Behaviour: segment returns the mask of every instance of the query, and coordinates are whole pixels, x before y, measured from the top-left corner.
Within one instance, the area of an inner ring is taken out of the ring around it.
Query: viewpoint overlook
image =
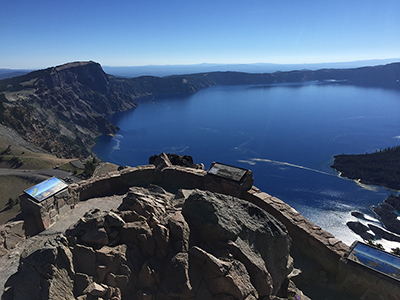
[[[151,159],[149,165],[124,167],[117,171],[69,185],[62,193],[39,203],[27,198],[20,205],[32,213],[30,220],[38,230],[25,239],[27,221],[7,224],[3,229],[3,260],[19,258],[18,272],[7,279],[3,299],[182,299],[324,299],[341,299],[396,299],[400,292],[397,280],[362,267],[349,258],[349,246],[311,222],[284,202],[254,187],[250,169],[240,180],[218,176],[200,164],[195,164],[187,158],[173,159],[177,156],[162,154]],[[146,76],[128,79],[107,75],[97,62],[75,62],[0,81],[0,119],[2,126],[11,130],[28,143],[30,149],[63,158],[83,158],[89,156],[98,135],[115,135],[119,129],[107,117],[111,114],[136,108],[139,101],[158,98],[167,95],[187,95],[215,85],[273,84],[318,81],[324,84],[368,86],[399,90],[400,63],[352,69],[332,69],[254,74],[234,72],[218,72],[160,77]],[[92,201],[93,208],[67,230],[51,231],[59,222],[73,214],[76,208]],[[111,199],[113,205],[102,210],[100,203]],[[14,237],[20,237],[21,241],[11,243]],[[26,245],[25,249],[18,248],[19,243]]]

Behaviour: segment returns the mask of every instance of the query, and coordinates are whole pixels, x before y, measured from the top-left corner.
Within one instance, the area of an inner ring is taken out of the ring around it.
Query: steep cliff
[[[17,130],[20,135],[35,145],[62,157],[85,156],[90,153],[90,149],[94,144],[94,138],[101,134],[114,134],[118,129],[107,120],[106,116],[115,112],[131,109],[137,106],[136,99],[144,97],[154,97],[182,94],[189,94],[214,85],[270,84],[279,83],[291,83],[309,81],[318,81],[325,84],[348,84],[400,89],[400,63],[395,63],[383,66],[367,67],[352,69],[326,69],[314,71],[304,70],[298,71],[257,74],[234,72],[216,72],[162,77],[146,76],[128,79],[124,78],[117,78],[106,74],[98,63],[91,62],[76,62],[29,73],[25,75],[8,79],[0,80],[0,122],[5,125]]]
[[[32,143],[48,151],[65,157],[88,155],[90,147],[94,145],[94,138],[100,134],[114,134],[118,129],[107,120],[106,115],[118,111],[130,109],[137,106],[134,95],[120,91],[112,85],[114,78],[104,73],[100,65],[93,62],[78,62],[33,72],[26,75],[1,81],[0,89],[3,93],[0,114],[0,121],[5,125],[17,130],[23,137]]]

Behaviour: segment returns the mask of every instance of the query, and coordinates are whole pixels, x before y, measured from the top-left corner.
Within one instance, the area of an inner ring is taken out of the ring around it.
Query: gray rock
[[[201,264],[201,273],[206,280],[212,294],[214,295],[225,294],[233,296],[236,299],[242,300],[251,294],[258,296],[257,292],[250,280],[250,277],[244,265],[239,261],[235,260],[223,261],[206,252],[198,247],[192,247],[190,250],[190,255],[194,256],[200,266]]]
[[[72,259],[72,254],[66,244],[66,240],[64,236],[59,236],[54,239],[50,240],[40,247],[30,253],[26,252],[22,254],[18,273],[16,275],[14,290],[14,299],[28,300],[31,299],[75,299],[73,292],[73,278],[75,274]]]
[[[7,254],[9,250],[13,249],[19,242],[25,239],[24,221],[13,221],[15,222],[10,222],[4,225],[0,225],[0,256]]]
[[[113,247],[103,246],[100,250],[96,250],[96,254],[97,264],[105,265],[107,268],[107,273],[121,274],[120,268],[124,264],[126,264],[127,260],[126,256],[127,256],[127,245],[118,245],[120,246]]]
[[[252,284],[256,289],[260,297],[266,296],[271,294],[273,290],[273,281],[271,276],[268,272],[266,268],[265,263],[261,256],[257,252],[253,251],[247,243],[238,237],[235,242],[230,242],[228,243],[230,251],[233,255],[233,257],[242,262],[245,266],[250,276]]]
[[[155,283],[155,279],[153,275],[154,274],[154,270],[151,269],[147,261],[142,266],[142,267],[138,275],[138,284],[142,287],[148,287],[146,288],[152,287]]]
[[[158,157],[157,155],[152,163],[156,167],[156,171],[160,171],[166,167],[169,167],[173,165],[172,163],[166,154],[163,151]]]
[[[273,217],[257,207],[243,200],[229,196],[196,190],[177,196],[183,199],[187,197],[181,210],[171,205],[171,201],[175,196],[156,186],[132,188],[121,208],[128,209],[120,214],[118,211],[108,212],[96,209],[89,212],[75,225],[68,230],[68,240],[64,237],[34,244],[22,254],[19,274],[6,287],[7,297],[12,294],[17,295],[17,299],[40,299],[44,293],[51,298],[91,300],[99,298],[117,300],[123,298],[171,300],[229,299],[238,300],[270,299],[280,289],[292,269],[292,261],[289,255],[290,239],[284,226]]]
[[[84,294],[89,294],[93,296],[101,297],[105,295],[107,291],[107,288],[103,285],[99,284],[95,282],[91,282],[88,287],[84,290]]]
[[[121,242],[129,245],[133,244],[140,248],[142,252],[143,256],[150,256],[150,257],[154,255],[155,247],[155,243],[152,231],[147,222],[145,221],[138,221],[136,222],[126,223],[120,230]]]
[[[187,252],[189,247],[189,239],[190,231],[189,226],[183,216],[180,212],[176,212],[170,215],[168,219],[168,227],[170,231],[170,237],[171,241],[174,245],[175,251],[180,252]]]
[[[74,260],[74,264],[77,272],[82,273],[84,273],[90,276],[96,276],[96,258],[95,251],[90,247],[78,244],[73,248]]]
[[[271,276],[273,281],[273,293],[277,292],[286,278],[293,268],[293,261],[289,254],[291,242],[291,239],[287,232],[285,226],[273,217],[258,207],[246,201],[230,196],[219,194],[215,194],[205,191],[195,190],[186,201],[182,209],[182,213],[190,226],[190,230],[193,231],[200,236],[202,240],[210,243],[214,243],[218,241],[235,241],[238,237],[242,240],[247,242],[249,247],[260,254],[265,263],[268,272]]]
[[[166,258],[167,254],[168,254],[169,240],[169,229],[164,226],[160,224],[157,224],[153,229],[153,234],[156,245],[156,255],[159,259]]]
[[[364,225],[363,224],[359,222],[350,221],[345,224],[351,229],[351,230],[365,240],[373,240],[375,239],[375,235],[372,234],[368,232],[366,232],[370,230],[368,226]]]
[[[74,294],[76,295],[80,295],[84,294],[84,290],[93,282],[93,278],[84,273],[76,273],[74,279]]]
[[[81,241],[85,244],[89,245],[98,246],[107,245],[109,241],[107,233],[105,229],[103,228],[95,228],[87,232],[81,237]]]
[[[176,297],[186,299],[193,297],[194,294],[192,288],[189,277],[189,254],[181,252],[178,253],[167,262],[162,275],[162,279],[160,285],[163,291],[170,297]]]
[[[360,212],[356,211],[352,211],[351,214],[353,216],[357,218],[364,218],[364,214]]]
[[[174,197],[174,195],[165,191],[165,190],[160,187],[152,185],[147,188],[137,187],[131,187],[127,195],[123,200],[123,203],[119,206],[118,210],[123,211],[130,210],[135,211],[138,215],[143,216],[147,218],[153,215],[157,218],[165,214],[167,207],[171,206],[170,202]]]

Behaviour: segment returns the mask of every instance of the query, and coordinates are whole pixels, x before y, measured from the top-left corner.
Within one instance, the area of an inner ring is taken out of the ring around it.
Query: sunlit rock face
[[[157,186],[152,185],[147,188],[135,187],[130,189],[118,210],[108,212],[95,209],[90,211],[62,236],[51,239],[32,251],[27,251],[22,260],[19,270],[8,283],[7,294],[12,299],[36,299],[39,294],[45,299],[60,297],[64,299],[91,299],[96,296],[105,299],[218,299],[263,299],[280,291],[293,267],[289,252],[291,240],[285,227],[273,217],[254,205],[243,200],[230,196],[197,190],[172,194]]]

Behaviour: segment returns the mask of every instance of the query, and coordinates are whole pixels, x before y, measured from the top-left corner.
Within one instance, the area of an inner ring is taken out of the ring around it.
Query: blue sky
[[[190,0],[99,0],[95,1],[83,0],[16,0],[10,1],[2,0],[0,12],[0,68],[43,68],[79,60],[93,60],[107,66],[127,66],[214,63],[303,63],[336,62],[371,59],[400,58],[400,0],[337,0],[333,1],[295,0],[204,0],[200,1]]]

